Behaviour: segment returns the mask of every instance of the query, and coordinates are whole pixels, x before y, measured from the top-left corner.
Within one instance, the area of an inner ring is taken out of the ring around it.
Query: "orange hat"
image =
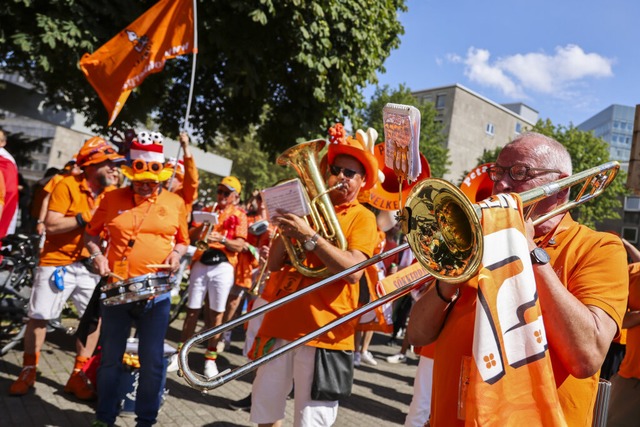
[[[108,160],[117,161],[125,161],[124,157],[119,155],[114,148],[110,145],[101,137],[94,136],[86,141],[82,148],[80,150],[77,155],[77,165],[82,168],[89,165],[101,163]]]
[[[233,176],[227,176],[221,180],[220,185],[222,185],[229,189],[230,191],[234,191],[239,194],[240,194],[242,188],[241,184],[237,178]]]
[[[131,166],[122,166],[122,172],[127,178],[133,181],[149,180],[160,181],[166,181],[173,175],[173,168],[165,166],[165,158],[163,152],[163,137],[161,133],[144,131],[139,133],[132,141],[129,153],[131,162]]]
[[[185,171],[184,165],[184,161],[185,160],[181,159],[176,162],[176,158],[174,157],[170,157],[167,161],[165,167],[175,168],[175,176],[181,179],[184,175]]]
[[[366,145],[364,138],[360,137],[360,133],[365,134],[359,129],[356,139],[346,135],[343,125],[338,122],[335,126],[329,129],[330,141],[327,155],[330,165],[334,162],[335,157],[341,154],[347,155],[353,157],[361,163],[365,170],[366,181],[362,190],[368,190],[378,181],[378,162]]]

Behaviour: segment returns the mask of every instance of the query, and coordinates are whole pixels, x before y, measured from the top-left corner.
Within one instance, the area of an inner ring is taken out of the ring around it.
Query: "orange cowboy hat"
[[[342,123],[338,123],[329,129],[330,138],[327,156],[329,164],[332,164],[336,156],[341,154],[353,157],[361,163],[365,170],[365,184],[361,191],[370,189],[378,181],[378,162],[366,145],[365,141],[361,135],[365,135],[363,131],[359,130],[355,139],[350,136],[347,136]]]

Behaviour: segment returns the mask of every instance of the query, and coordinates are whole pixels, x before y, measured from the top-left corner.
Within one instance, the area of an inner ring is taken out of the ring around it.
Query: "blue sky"
[[[399,17],[405,29],[399,48],[393,51],[385,63],[386,73],[378,73],[379,84],[396,88],[403,83],[413,91],[458,83],[498,103],[522,102],[537,110],[541,119],[549,118],[556,125],[577,125],[612,104],[635,106],[639,103],[640,45],[638,26],[640,3],[636,0],[554,0],[523,1],[519,0],[407,0],[408,11]],[[374,88],[370,86],[364,92],[367,99],[373,94]]]

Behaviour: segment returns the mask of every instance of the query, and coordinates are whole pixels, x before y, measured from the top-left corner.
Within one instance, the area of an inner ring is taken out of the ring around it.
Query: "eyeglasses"
[[[219,195],[223,195],[224,197],[228,197],[231,193],[230,191],[220,190],[221,189],[217,190],[217,194]]]
[[[151,188],[159,185],[159,182],[155,181],[133,181],[133,185],[138,187],[142,187],[146,186]]]
[[[496,164],[488,169],[490,179],[494,182],[501,180],[503,177],[506,170],[513,181],[524,181],[528,178],[532,178],[537,175],[549,173],[561,173],[561,171],[556,169],[534,168],[520,164],[516,164],[509,167],[504,167]]]
[[[155,161],[151,161],[147,162],[147,161],[141,159],[137,159],[132,161],[132,167],[135,172],[141,172],[148,171],[156,173],[160,172],[164,167],[163,163]]]
[[[329,168],[331,174],[335,176],[337,176],[342,172],[343,176],[349,179],[351,179],[357,174],[363,175],[361,174],[363,173],[347,168],[339,167],[334,165],[330,165]]]

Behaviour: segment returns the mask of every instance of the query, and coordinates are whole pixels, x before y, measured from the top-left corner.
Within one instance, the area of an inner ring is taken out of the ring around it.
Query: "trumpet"
[[[217,214],[212,212],[198,211],[193,211],[193,220],[197,223],[202,223],[202,229],[198,238],[194,244],[198,250],[204,251],[209,248],[209,243],[207,242],[207,238],[217,223]],[[215,211],[216,203],[213,208]]]
[[[179,373],[191,386],[204,392],[218,387],[253,370],[286,352],[303,345],[333,328],[349,321],[381,305],[405,295],[433,278],[459,284],[478,273],[484,249],[480,221],[483,212],[478,204],[472,204],[464,193],[449,182],[431,177],[418,183],[412,190],[400,217],[408,242],[353,266],[338,274],[331,276],[248,313],[230,322],[200,333],[185,342],[179,353]],[[187,355],[193,346],[262,314],[277,308],[306,294],[409,248],[413,251],[418,261],[430,273],[398,289],[343,316],[316,330],[234,370],[228,369],[209,379],[193,372],[188,366]],[[529,218],[534,208],[542,200],[583,182],[582,187],[574,199],[539,217],[532,219],[534,225],[540,224],[552,217],[565,212],[600,195],[614,179],[620,167],[618,162],[613,161],[521,193],[520,197],[526,209],[525,218]]]

